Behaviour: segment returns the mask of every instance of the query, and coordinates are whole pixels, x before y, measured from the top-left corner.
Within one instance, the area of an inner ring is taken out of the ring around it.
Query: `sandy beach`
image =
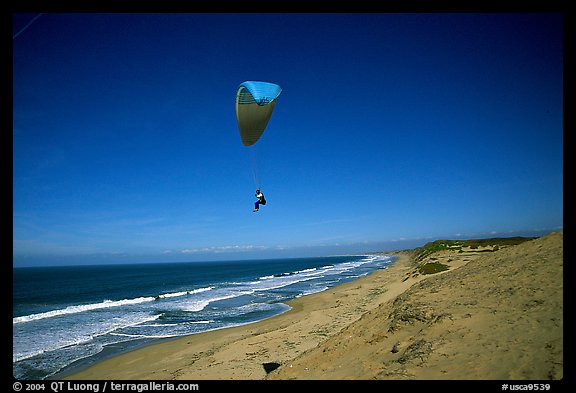
[[[554,380],[563,378],[563,233],[552,233],[543,237],[512,246],[440,250],[416,262],[413,251],[397,252],[398,260],[388,268],[331,289],[290,301],[291,310],[278,316],[252,324],[202,333],[154,344],[101,361],[88,368],[68,376],[67,379],[148,380],[170,380],[353,379],[483,379]],[[442,263],[450,268],[434,274],[423,274],[419,267],[427,263]]]

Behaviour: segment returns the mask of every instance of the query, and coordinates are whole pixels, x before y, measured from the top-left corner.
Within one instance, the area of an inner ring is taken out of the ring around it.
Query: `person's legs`
[[[258,201],[256,201],[254,205],[255,205],[255,207],[254,211],[258,211],[259,210],[259,206],[260,202]]]

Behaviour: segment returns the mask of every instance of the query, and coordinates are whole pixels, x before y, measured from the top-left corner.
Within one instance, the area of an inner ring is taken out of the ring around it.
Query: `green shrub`
[[[446,265],[441,263],[435,262],[431,263],[427,263],[419,267],[419,270],[421,274],[432,274],[447,270],[450,268]]]

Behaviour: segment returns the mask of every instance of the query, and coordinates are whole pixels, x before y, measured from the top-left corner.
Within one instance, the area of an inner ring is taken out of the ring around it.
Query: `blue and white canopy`
[[[236,114],[241,137],[242,141],[245,146],[250,146],[257,142],[264,131],[272,114],[276,101],[282,90],[278,85],[272,83],[255,81],[247,81],[240,84],[237,90],[236,99]]]

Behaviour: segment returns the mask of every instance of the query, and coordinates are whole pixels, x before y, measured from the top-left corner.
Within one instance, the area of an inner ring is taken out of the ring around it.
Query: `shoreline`
[[[47,380],[56,380],[69,379],[74,375],[82,372],[88,368],[115,357],[154,345],[161,345],[168,342],[185,338],[191,336],[208,333],[216,331],[241,327],[264,321],[289,312],[291,309],[288,305],[288,309],[278,314],[259,321],[248,322],[230,326],[217,328],[196,333],[179,336],[157,338],[150,340],[143,339],[109,345],[106,345],[100,353],[81,359],[75,361],[63,368],[63,369],[48,377]],[[116,347],[116,349],[112,349],[109,347]]]
[[[531,379],[552,380],[563,379],[563,233],[553,233],[516,245],[458,250],[446,249],[430,255],[416,263],[413,250],[386,253],[398,258],[389,267],[323,291],[285,302],[292,308],[283,314],[249,324],[195,334],[149,345],[102,360],[87,368],[68,375],[63,379],[96,380],[174,380],[355,379]],[[426,275],[418,268],[421,263],[446,264],[450,269]]]
[[[278,362],[285,361],[319,344],[324,339],[340,330],[369,310],[375,307],[384,299],[393,298],[417,281],[402,282],[406,272],[413,267],[409,257],[409,252],[404,251],[385,253],[397,259],[386,268],[375,271],[367,275],[322,291],[299,297],[286,302],[290,309],[280,314],[260,321],[178,337],[163,339],[157,342],[145,343],[132,349],[100,359],[91,360],[80,360],[54,375],[51,379],[88,379],[92,380],[105,379],[134,379],[138,380],[191,379],[263,379],[267,376],[262,363]],[[248,360],[250,367],[233,373],[233,376],[225,376],[213,360],[208,360],[203,373],[196,375],[179,372],[170,372],[170,368],[179,369],[180,357],[185,358],[191,355],[195,359],[194,363],[203,363],[194,353],[203,354],[199,357],[224,350],[228,347],[241,342],[242,347],[250,349],[243,353],[239,350],[227,350],[227,352],[237,352],[238,356],[226,353],[225,362],[242,363],[242,357],[253,358]],[[264,340],[270,336],[272,340],[279,343],[282,354],[275,358],[270,354],[259,357],[253,349],[259,347],[258,340]],[[296,325],[305,325],[295,331],[311,337],[298,340],[297,334],[288,332],[287,328]],[[165,368],[156,365],[146,364],[148,359],[164,358]],[[348,298],[352,296],[358,301],[342,303],[340,296]],[[123,364],[130,364],[134,367],[122,367]],[[363,301],[367,294],[371,301]],[[341,314],[341,310],[345,313],[345,318]]]
[[[283,310],[274,315],[266,317],[262,320],[240,323],[234,325],[226,326],[189,334],[169,337],[161,337],[150,339],[145,338],[106,345],[100,352],[74,361],[55,373],[46,377],[46,380],[56,380],[67,379],[99,363],[123,354],[138,350],[153,345],[161,344],[189,337],[221,330],[230,329],[251,325],[271,319],[289,312],[293,310],[291,302],[326,292],[339,286],[354,282],[378,271],[386,270],[398,261],[398,256],[393,252],[373,252],[375,253],[357,254],[347,254],[347,256],[366,256],[383,255],[393,257],[392,261],[389,266],[372,271],[367,274],[351,279],[349,279],[339,284],[319,290],[302,294],[293,299],[279,303],[282,306]]]

